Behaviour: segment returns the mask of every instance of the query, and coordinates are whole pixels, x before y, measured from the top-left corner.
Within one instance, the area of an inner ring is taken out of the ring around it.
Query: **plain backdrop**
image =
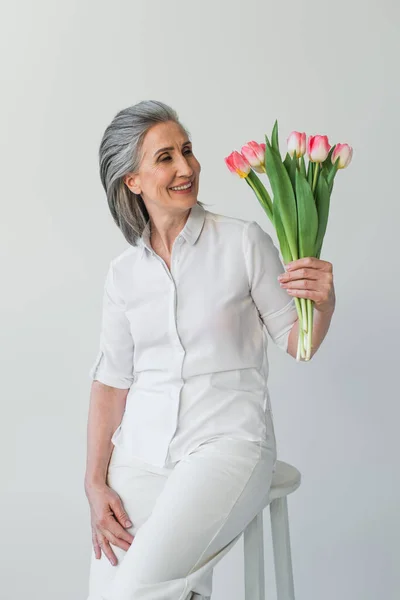
[[[190,131],[195,153],[202,166],[199,197],[214,212],[256,221],[277,241],[276,233],[247,184],[229,172],[223,158],[250,140],[262,142],[278,118],[281,150],[291,130],[328,134],[330,143],[349,142],[354,148],[353,163],[337,176],[321,259],[332,262],[337,302],[329,333],[312,362],[299,364],[270,342],[270,388],[279,458],[296,466],[302,473],[302,486],[288,499],[296,600],[396,600],[400,591],[399,550],[399,290],[399,96],[400,11],[395,0],[317,2],[227,1],[21,1],[2,3],[1,33],[1,292],[1,524],[0,597],[5,600],[86,600],[91,543],[89,509],[83,487],[90,381],[88,372],[98,352],[102,289],[109,261],[128,246],[109,214],[98,172],[97,154],[102,132],[119,110],[148,98],[170,103]],[[244,593],[242,541],[215,569],[213,600],[241,600]],[[268,599],[276,599],[268,510],[265,515],[266,590]]]

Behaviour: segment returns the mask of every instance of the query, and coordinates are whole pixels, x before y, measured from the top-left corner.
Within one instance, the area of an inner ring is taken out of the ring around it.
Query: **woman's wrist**
[[[84,485],[85,491],[86,493],[96,488],[102,487],[106,485],[107,485],[106,480],[106,475],[100,476],[101,475],[96,475],[86,474],[85,477],[84,481]]]

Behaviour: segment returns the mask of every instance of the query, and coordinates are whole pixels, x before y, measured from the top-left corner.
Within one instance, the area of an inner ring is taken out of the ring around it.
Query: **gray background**
[[[395,1],[284,2],[102,2],[70,0],[66,2],[22,1],[2,4],[1,43],[1,239],[2,263],[1,326],[2,455],[0,597],[9,600],[86,600],[91,539],[88,506],[83,487],[90,368],[97,354],[103,281],[110,260],[127,246],[112,220],[98,174],[97,151],[103,131],[118,110],[145,99],[159,99],[173,106],[192,134],[194,151],[202,166],[199,197],[213,211],[256,221],[277,240],[274,230],[249,187],[229,172],[222,158],[252,139],[262,142],[278,117],[282,148],[291,129],[329,135],[330,143],[348,142],[355,148],[352,165],[337,176],[322,258],[333,263],[337,303],[329,334],[311,363],[298,364],[270,342],[270,386],[279,457],[302,471],[302,487],[289,498],[292,551],[297,600],[395,600],[399,593],[399,399],[398,384],[399,350],[398,175],[399,105],[399,8]],[[213,599],[243,599],[242,546],[240,542],[215,570]],[[276,599],[268,514],[265,510],[267,598]]]

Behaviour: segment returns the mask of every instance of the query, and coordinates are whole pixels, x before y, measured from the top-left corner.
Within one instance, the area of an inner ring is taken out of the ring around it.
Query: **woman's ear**
[[[138,180],[138,175],[129,173],[128,174],[124,176],[123,180],[124,182],[130,190],[132,192],[136,194],[141,194],[141,189]]]

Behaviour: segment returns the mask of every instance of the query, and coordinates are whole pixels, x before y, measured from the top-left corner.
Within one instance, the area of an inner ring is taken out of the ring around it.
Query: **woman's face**
[[[152,208],[177,212],[186,210],[196,204],[199,185],[200,164],[195,157],[192,151],[192,146],[187,136],[180,126],[173,121],[156,124],[148,131],[144,139],[140,167],[137,173],[127,175],[124,180],[129,189],[137,194],[141,194],[143,200],[151,215]],[[170,188],[192,182],[191,188],[184,192],[176,192]]]

